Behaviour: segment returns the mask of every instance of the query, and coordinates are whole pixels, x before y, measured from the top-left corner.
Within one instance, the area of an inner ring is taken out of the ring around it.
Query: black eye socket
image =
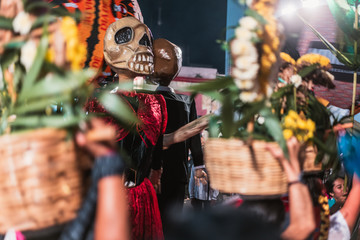
[[[144,36],[140,39],[139,44],[144,46],[151,47],[151,43],[147,35],[145,33]]]
[[[133,31],[132,30],[130,27],[124,27],[116,32],[115,37],[115,41],[117,44],[121,44],[129,42],[132,38]]]

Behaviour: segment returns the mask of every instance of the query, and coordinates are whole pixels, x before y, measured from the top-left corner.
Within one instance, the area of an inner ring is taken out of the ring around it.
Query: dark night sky
[[[224,73],[225,65],[225,53],[220,47],[216,40],[221,39],[225,39],[226,23],[227,0],[138,0],[140,6],[143,14],[145,23],[152,31],[155,38],[165,38],[179,46],[183,52],[183,66],[203,67],[217,68],[219,73]]]

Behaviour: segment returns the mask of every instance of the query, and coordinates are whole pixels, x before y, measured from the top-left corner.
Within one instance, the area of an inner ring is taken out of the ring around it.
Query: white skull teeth
[[[139,53],[135,55],[134,55],[130,61],[129,59],[128,66],[131,71],[137,72],[135,73],[148,74],[146,75],[153,73],[154,68],[153,63],[153,56],[148,53]]]

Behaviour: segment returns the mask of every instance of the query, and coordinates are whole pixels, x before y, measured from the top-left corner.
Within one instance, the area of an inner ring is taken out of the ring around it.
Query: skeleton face
[[[152,40],[151,33],[147,26],[142,23],[134,17],[126,17],[120,19],[109,26],[106,32],[104,42],[104,57],[109,66],[117,73],[123,69],[129,70],[142,75],[147,75],[152,74],[154,67],[153,63]]]

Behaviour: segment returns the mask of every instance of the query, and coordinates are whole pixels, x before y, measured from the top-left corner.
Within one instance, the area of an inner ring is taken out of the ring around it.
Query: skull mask
[[[109,26],[106,32],[104,42],[104,55],[106,63],[117,73],[123,69],[143,75],[148,75],[152,73],[154,68],[153,62],[152,41],[152,36],[149,28],[134,17],[126,17],[118,20]]]

